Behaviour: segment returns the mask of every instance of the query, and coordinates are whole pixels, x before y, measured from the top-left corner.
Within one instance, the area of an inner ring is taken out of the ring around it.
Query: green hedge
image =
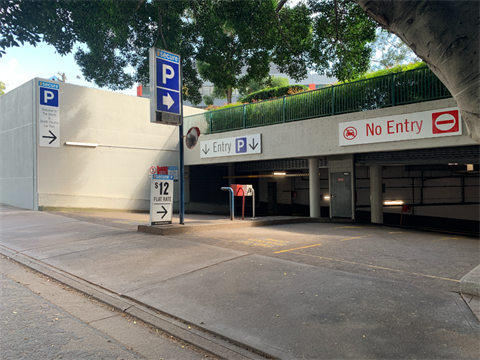
[[[399,73],[391,73],[381,76],[303,92],[293,95],[279,97],[263,101],[246,104],[233,104],[226,108],[216,110],[197,115],[189,120],[189,116],[185,118],[187,125],[207,127],[207,133],[227,131],[299,120],[352,112],[372,110],[392,106],[420,102],[451,97],[450,93],[430,69],[426,66]]]
[[[250,103],[254,101],[259,101],[271,99],[280,97],[291,94],[292,92],[296,94],[297,93],[302,92],[308,90],[308,87],[304,85],[295,84],[281,87],[276,87],[264,89],[254,92],[244,97],[237,100],[242,103]]]

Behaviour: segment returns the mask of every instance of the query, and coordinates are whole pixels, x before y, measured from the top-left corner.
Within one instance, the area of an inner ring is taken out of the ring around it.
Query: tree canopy
[[[410,63],[416,63],[421,61],[415,54],[402,40],[392,33],[389,32],[382,29],[377,29],[377,39],[372,45],[374,52],[371,62],[371,70],[375,71],[378,70],[386,69]]]
[[[5,94],[5,92],[6,86],[4,82],[0,81],[0,96]]]
[[[182,61],[185,99],[197,104],[202,99],[198,90],[202,82],[197,70],[196,61],[201,61],[204,65],[203,78],[222,89],[246,87],[250,81],[260,81],[268,75],[271,63],[276,64],[280,71],[297,80],[306,77],[310,70],[336,77],[341,80],[357,76],[368,70],[371,51],[369,44],[375,39],[375,23],[355,4],[348,0],[307,0],[290,5],[287,0],[243,0],[221,1],[215,0],[185,1],[154,0],[94,1],[72,0],[42,1],[0,0],[0,55],[10,47],[25,43],[36,44],[41,41],[52,44],[61,55],[73,52],[86,80],[114,90],[130,88],[136,83],[147,84],[149,79],[148,49],[153,46],[180,54]]]
[[[111,89],[128,89],[135,83],[148,84],[148,48],[153,45],[182,55],[185,99],[197,104],[201,99],[199,89],[202,82],[197,73],[195,61],[201,60],[223,73],[225,82],[237,81],[239,76],[246,84],[251,78],[258,81],[268,75],[269,64],[274,63],[284,73],[297,80],[306,76],[309,70],[347,80],[355,77],[367,71],[372,50],[369,44],[375,39],[375,28],[379,26],[395,34],[423,60],[447,87],[457,102],[471,138],[480,143],[480,112],[479,19],[480,3],[476,1],[436,1],[424,0],[404,1],[382,0],[303,0],[290,6],[287,0],[201,0],[197,1],[179,0],[104,0],[94,1],[72,0],[40,1],[0,0],[0,55],[10,47],[25,43],[36,44],[42,40],[53,45],[60,55],[73,52],[86,80]]]

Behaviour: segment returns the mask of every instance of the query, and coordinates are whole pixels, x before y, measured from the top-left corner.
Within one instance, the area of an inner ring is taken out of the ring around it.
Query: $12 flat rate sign
[[[173,189],[174,179],[173,175],[153,175],[151,182],[150,216],[150,225],[171,224],[172,222],[172,214],[173,210],[172,206],[173,200]]]

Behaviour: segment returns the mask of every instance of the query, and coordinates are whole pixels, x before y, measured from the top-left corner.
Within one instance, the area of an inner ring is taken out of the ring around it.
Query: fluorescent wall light
[[[404,202],[400,200],[385,200],[384,205],[403,205]]]
[[[65,145],[69,146],[73,146],[90,147],[96,147],[99,145],[97,144],[89,143],[71,142],[65,142]]]
[[[274,172],[274,175],[279,176],[285,176],[286,174],[286,172]]]
[[[324,198],[324,200],[329,200],[330,198],[330,196],[329,195],[325,195]]]

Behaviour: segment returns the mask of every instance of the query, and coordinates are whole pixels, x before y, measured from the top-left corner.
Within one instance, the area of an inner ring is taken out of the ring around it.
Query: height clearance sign
[[[458,108],[449,108],[445,109],[428,111],[363,120],[341,123],[339,125],[339,145],[343,146],[407,140],[462,135],[462,123],[460,114]]]

